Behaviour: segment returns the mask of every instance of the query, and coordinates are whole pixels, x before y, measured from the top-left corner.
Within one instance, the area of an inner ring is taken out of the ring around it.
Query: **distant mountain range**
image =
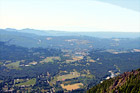
[[[85,49],[99,48],[102,49],[125,49],[140,48],[140,40],[139,33],[133,33],[127,32],[129,33],[117,32],[96,32],[71,32],[53,31],[46,31],[30,29],[25,29],[19,30],[8,28],[6,29],[0,29],[0,41],[5,42],[10,45],[13,44],[19,46],[31,48],[34,47],[42,47],[47,48],[45,47],[57,48],[72,49],[77,48],[75,49],[81,48],[82,50]]]
[[[42,30],[30,29],[28,28],[19,30],[11,28],[8,28],[4,29],[0,29],[2,30],[9,31],[20,32],[24,33],[28,33],[44,36],[88,36],[102,38],[135,38],[140,37],[140,32],[85,32],[87,31],[83,32],[72,32],[62,31],[48,30]]]

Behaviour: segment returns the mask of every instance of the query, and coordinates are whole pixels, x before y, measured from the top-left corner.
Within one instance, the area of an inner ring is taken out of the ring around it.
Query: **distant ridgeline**
[[[129,33],[125,32],[123,33],[115,32],[117,33],[109,32],[86,32],[88,33],[83,32],[79,33],[81,32],[67,32],[51,31],[44,31],[29,29],[18,30],[14,29],[0,29],[0,41],[6,42],[6,43],[11,45],[13,44],[19,46],[30,48],[34,47],[53,48],[57,48],[70,49],[79,48],[82,50],[86,48],[87,49],[94,49],[92,48],[99,49],[97,48],[102,49],[125,49],[140,48],[140,33]],[[129,35],[131,36],[126,36]],[[112,37],[109,37],[110,36]]]
[[[135,70],[131,72],[126,72],[114,78],[107,80],[106,80],[99,84],[88,90],[87,93],[140,93],[140,69],[136,70]]]
[[[4,29],[0,29],[0,30],[14,32],[18,32],[27,33],[34,34],[42,36],[88,36],[102,38],[135,38],[140,37],[140,33],[138,32],[108,32],[110,31],[103,32],[99,31],[101,32],[86,32],[88,31],[82,32],[70,32],[64,31],[50,30],[40,30],[32,29],[28,28],[19,30],[11,28],[8,28]]]

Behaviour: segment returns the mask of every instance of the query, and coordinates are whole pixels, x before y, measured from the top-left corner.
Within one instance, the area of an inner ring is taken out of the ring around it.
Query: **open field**
[[[76,56],[74,57],[70,60],[66,60],[66,63],[69,63],[81,60],[83,59],[83,56]]]
[[[52,86],[54,84],[58,81],[63,81],[63,84],[67,84],[68,84],[68,82],[66,83],[66,81],[64,80],[71,79],[75,78],[80,77],[80,73],[79,73],[76,71],[72,72],[71,72],[68,74],[55,76],[51,81],[49,84]],[[70,83],[71,82],[70,80],[69,84]],[[65,71],[64,70],[64,72],[65,72]],[[66,73],[67,73],[67,72],[66,71]]]
[[[6,67],[8,67],[10,69],[19,69],[19,67],[20,61],[16,61],[18,62],[11,63],[6,65]]]
[[[80,73],[79,73],[75,71],[76,72],[70,72],[70,74],[68,74],[60,76],[57,77],[57,81],[65,81],[67,79],[71,79],[76,78],[80,76]]]
[[[77,56],[73,58],[72,59],[77,61],[83,59],[83,56]]]
[[[67,63],[75,62],[77,60],[66,60],[66,64]]]
[[[87,61],[90,62],[97,62],[95,60],[91,59],[91,57],[87,56]]]
[[[35,85],[36,81],[36,78],[32,78],[34,79],[31,79],[25,82],[14,85],[17,86],[24,86],[22,85],[27,86],[33,85],[31,86]]]
[[[8,60],[4,63],[10,63],[12,61]]]
[[[61,87],[64,89],[72,91],[72,90],[79,89],[81,85],[82,86],[84,85],[81,83],[77,83],[70,85],[66,85],[66,86],[63,84],[61,84]]]
[[[29,65],[36,65],[38,63],[34,61],[32,62],[30,62]]]
[[[59,57],[47,57],[41,61],[39,62],[42,63],[54,62],[54,60],[59,60],[60,62],[61,58]]]
[[[23,79],[15,79],[14,81],[15,83],[22,82],[25,80]]]
[[[0,83],[4,82],[2,81],[4,80],[0,80]]]
[[[4,63],[0,62],[0,66],[1,65]]]
[[[133,49],[134,52],[140,52],[140,49]]]

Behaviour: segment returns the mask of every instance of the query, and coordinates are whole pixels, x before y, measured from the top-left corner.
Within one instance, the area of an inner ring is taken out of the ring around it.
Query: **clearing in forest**
[[[71,91],[77,89],[79,89],[81,85],[82,86],[84,85],[81,83],[77,83],[70,85],[66,85],[66,86],[63,84],[61,84],[61,87],[64,89]]]
[[[40,63],[44,63],[53,62],[56,60],[59,60],[60,62],[61,58],[59,57],[47,57],[41,61],[40,62]]]
[[[31,86],[35,85],[36,81],[36,78],[34,78],[29,80],[28,80],[25,82],[14,85],[17,86],[28,86],[33,85]]]
[[[70,74],[68,74],[62,75],[57,77],[57,81],[65,81],[67,79],[71,79],[75,78],[80,77],[80,73],[79,73],[75,71],[76,72],[70,72]]]
[[[14,62],[6,65],[7,68],[12,69],[19,69],[19,67],[20,61],[16,61],[18,62]]]

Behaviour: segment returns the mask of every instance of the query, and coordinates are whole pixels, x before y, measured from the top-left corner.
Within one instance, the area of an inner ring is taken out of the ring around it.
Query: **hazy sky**
[[[51,30],[72,31],[114,31],[133,32],[140,32],[140,0],[117,0],[117,3],[116,0],[0,0],[0,28],[14,28],[18,29],[29,28],[47,30]]]

